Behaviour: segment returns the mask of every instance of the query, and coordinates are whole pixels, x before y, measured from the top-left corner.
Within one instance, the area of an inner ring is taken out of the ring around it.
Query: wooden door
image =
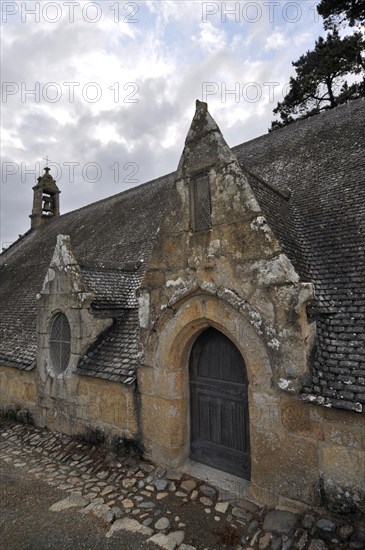
[[[190,392],[191,414],[191,459],[246,479],[250,479],[250,462],[247,381],[246,370],[243,359],[237,348],[230,340],[217,330],[209,328],[198,337],[192,348],[190,359]]]

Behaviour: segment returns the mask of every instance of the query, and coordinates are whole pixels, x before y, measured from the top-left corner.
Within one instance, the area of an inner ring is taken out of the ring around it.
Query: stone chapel
[[[247,480],[251,498],[272,505],[324,505],[339,511],[365,510],[365,207],[364,100],[356,100],[230,149],[205,104],[199,100],[176,172],[60,216],[59,189],[47,166],[35,186],[30,230],[0,255],[1,329],[0,359],[1,409],[18,406],[28,411],[37,425],[74,435],[92,426],[110,437],[116,434],[139,441],[150,461],[176,468],[191,460]]]

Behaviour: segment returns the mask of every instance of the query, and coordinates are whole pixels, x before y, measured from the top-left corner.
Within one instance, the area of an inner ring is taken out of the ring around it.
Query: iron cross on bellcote
[[[50,169],[48,165],[49,165],[50,160],[47,155],[46,157],[42,157],[42,159],[46,161],[46,165],[45,165],[44,169],[48,168],[47,174]]]

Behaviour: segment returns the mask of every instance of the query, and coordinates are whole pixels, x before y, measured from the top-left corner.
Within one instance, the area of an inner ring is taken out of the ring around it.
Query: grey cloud
[[[122,85],[133,78],[128,70],[139,64],[148,63],[148,55],[155,55],[166,64],[166,74],[139,78],[138,104],[108,103],[99,111],[76,94],[74,104],[66,98],[54,105],[43,101],[39,104],[20,102],[19,97],[10,98],[6,104],[5,127],[21,140],[24,147],[4,146],[3,161],[25,162],[29,168],[46,155],[63,167],[65,162],[79,162],[81,167],[75,167],[75,182],[70,182],[65,168],[59,184],[61,191],[61,210],[64,212],[116,193],[137,183],[130,183],[123,168],[129,162],[135,163],[139,169],[135,177],[141,183],[176,169],[193,113],[195,98],[201,99],[202,82],[211,80],[220,83],[224,77],[228,83],[246,82],[245,63],[248,59],[248,49],[242,46],[242,52],[225,47],[212,54],[202,53],[191,39],[192,33],[199,33],[198,20],[194,19],[195,25],[188,19],[189,11],[184,3],[184,16],[181,20],[181,28],[190,31],[177,37],[172,45],[160,41],[165,32],[160,18],[144,36],[142,23],[134,29],[137,39],[126,36],[122,28],[112,25],[108,33],[103,26],[83,25],[81,21],[71,25],[64,21],[52,27],[22,25],[12,29],[13,41],[4,42],[4,80],[27,83],[30,87],[35,81],[60,83],[79,79],[78,69],[83,69],[79,59],[85,59],[93,71],[92,58],[99,52],[110,52],[113,56],[118,55],[120,71],[110,73],[110,85],[117,81]],[[272,118],[273,103],[261,108],[256,104],[235,103],[233,99],[223,104],[218,96],[209,100],[210,109],[231,146],[266,132]],[[32,189],[37,176],[28,175],[24,184],[18,174],[1,183],[2,241],[12,241],[29,227],[32,198]],[[261,65],[257,70],[258,80],[267,81],[288,78],[291,70],[289,59],[295,52],[281,51],[275,52],[275,61],[263,58],[260,53],[269,31],[267,22],[262,21],[255,26],[236,27],[253,38],[255,54]],[[111,141],[104,145],[96,129],[103,123],[113,124],[117,133],[128,145]],[[100,182],[91,182],[82,177],[81,168],[94,161],[103,169]],[[162,144],[172,128],[176,134],[175,141],[167,147]],[[115,182],[112,167],[117,161],[121,168],[119,181]],[[175,10],[172,16],[175,22],[180,18]],[[248,112],[251,116],[243,122],[243,115]],[[63,119],[64,110],[69,118]]]

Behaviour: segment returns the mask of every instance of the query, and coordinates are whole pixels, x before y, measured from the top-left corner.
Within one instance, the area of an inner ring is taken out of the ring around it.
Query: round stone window
[[[71,329],[67,317],[62,313],[58,313],[55,317],[52,324],[50,336],[50,356],[52,368],[55,374],[62,374],[67,368],[69,363],[71,350]]]

